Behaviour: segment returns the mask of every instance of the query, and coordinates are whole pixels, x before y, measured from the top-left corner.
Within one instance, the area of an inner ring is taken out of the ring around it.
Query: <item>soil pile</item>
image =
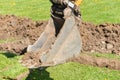
[[[47,23],[47,21],[45,22],[39,21],[35,21],[37,22],[30,20],[32,19],[26,18],[19,18],[13,15],[9,16],[11,15],[8,15],[4,16],[0,16],[0,38],[1,40],[6,39],[12,37],[14,37],[18,39],[22,38],[25,39],[23,38],[28,38],[32,44],[37,38],[38,38],[43,31],[44,27]]]
[[[25,49],[29,44],[33,44],[37,39],[43,31],[46,24],[47,24],[47,20],[46,22],[38,21],[32,21],[31,19],[27,18],[19,18],[13,15],[8,15],[4,16],[0,15],[0,40],[5,41],[6,39],[7,43],[1,43],[0,46],[0,50],[8,51],[13,53],[22,54],[24,50],[22,49]],[[10,40],[9,42],[9,39],[13,39],[13,41]]]
[[[5,15],[7,16],[0,15],[0,50],[8,51],[14,53],[21,54],[25,51],[27,46],[34,43],[38,38],[43,31],[46,25],[47,25],[47,21],[32,21],[31,19],[27,18],[20,18],[13,15]],[[83,47],[82,52],[86,52],[90,53],[96,52],[105,53],[109,53],[120,54],[120,24],[105,24],[95,25],[90,23],[82,22],[81,26],[78,27],[79,30],[82,38]],[[101,58],[100,59],[91,57],[84,55],[83,57],[82,55],[72,60],[73,61],[81,63],[84,62],[83,64],[88,64],[102,67],[106,67],[114,69],[120,69],[119,66],[118,68],[120,62],[115,60],[109,60]],[[14,38],[14,40],[13,41],[9,40],[11,41],[8,40],[12,38]],[[5,40],[7,42],[4,42]],[[114,65],[112,64],[115,63]],[[2,40],[3,42],[1,42]],[[116,65],[118,66],[115,66]]]
[[[96,52],[105,53],[109,53],[120,54],[120,24],[103,24],[97,25],[97,26],[90,23],[85,23],[83,22],[81,27],[79,29],[82,37],[83,45],[83,52]]]
[[[9,39],[12,37],[13,37],[18,40],[17,41],[4,43],[0,44],[0,50],[6,50],[19,53],[19,51],[20,51],[26,47],[27,47],[28,44],[33,44],[38,38],[43,31],[47,23],[47,21],[32,21],[31,19],[27,18],[20,18],[13,15],[8,15],[4,16],[0,15],[0,40],[4,40]],[[79,30],[81,35],[83,44],[83,48],[82,52],[94,52],[107,53],[111,53],[120,54],[120,24],[101,24],[96,26],[96,25],[90,23],[82,22],[82,24],[83,25],[79,26]],[[16,47],[17,46],[19,47]]]
[[[111,59],[99,57],[95,57],[85,54],[81,54],[81,55],[77,57],[70,60],[70,61],[75,62],[77,62],[81,64],[89,65],[101,67],[105,67],[111,69],[113,69],[120,70],[120,60]]]

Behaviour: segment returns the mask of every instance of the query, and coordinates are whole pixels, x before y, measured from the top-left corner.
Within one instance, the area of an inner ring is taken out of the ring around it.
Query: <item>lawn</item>
[[[31,73],[26,77],[27,76],[23,77],[23,79],[21,80],[119,80],[120,78],[119,79],[120,73],[120,71],[107,69],[108,68],[102,68],[96,67],[85,65],[80,64],[78,63],[70,62],[68,63],[67,63],[60,65],[52,67],[47,68],[40,71],[41,70],[36,69],[30,70]],[[22,74],[23,73],[25,73],[29,71],[28,69],[22,66],[18,63],[18,61],[21,57],[22,56],[17,56],[9,53],[1,52],[0,57],[0,80],[11,80],[16,78]],[[103,56],[98,56],[101,57]]]
[[[98,24],[103,23],[119,23],[120,21],[120,0],[84,0],[82,4],[81,5],[82,18],[84,22],[85,21],[90,22]],[[32,18],[34,20],[48,20],[50,15],[50,8],[51,4],[50,4],[49,0],[27,0],[29,1],[21,0],[0,0],[0,14],[13,14],[19,16]]]
[[[120,23],[120,12],[119,14],[120,10],[120,0],[84,0],[82,6],[81,4],[81,9],[83,18],[83,22],[84,21],[100,24],[101,23]]]
[[[107,69],[106,68],[102,68],[90,66],[80,64],[71,62],[64,64],[44,69],[41,71],[37,69],[33,70],[30,70],[31,72],[28,76],[23,78],[23,80],[120,80],[120,71]],[[120,23],[120,0],[84,0],[81,6],[82,17],[83,21],[91,22],[96,24],[105,23]],[[28,1],[22,0],[0,0],[0,14],[5,15],[7,14],[12,15],[16,15],[22,17],[28,17],[34,20],[48,20],[50,15],[49,10],[51,5],[49,2],[49,0],[26,0]],[[10,78],[15,78],[24,73],[29,71],[28,69],[20,65],[20,63],[18,63],[18,61],[21,57],[22,56],[18,56],[8,53],[4,52],[0,52],[0,80],[14,80]],[[120,56],[111,55],[107,54],[100,54],[94,53],[96,54],[92,54],[92,56],[103,57],[116,59],[120,59]],[[5,42],[7,41],[2,40],[1,39],[0,44]],[[8,42],[14,40],[12,39],[8,40]]]
[[[14,15],[12,14],[23,17],[28,17],[33,19],[34,20],[48,20],[49,18],[50,12],[49,14],[50,9],[49,11],[50,5],[49,0],[26,0],[28,1],[22,0],[0,0],[0,6],[1,10],[0,8],[0,14],[9,14]]]

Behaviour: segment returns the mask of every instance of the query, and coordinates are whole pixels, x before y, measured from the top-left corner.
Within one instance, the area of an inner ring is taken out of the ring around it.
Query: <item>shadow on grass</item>
[[[8,58],[12,58],[18,56],[16,54],[8,52],[2,52],[4,53],[0,53]]]
[[[38,69],[29,69],[29,73],[26,79],[24,80],[52,80],[54,79],[50,78],[49,72],[45,70],[47,69],[45,68],[44,67],[41,71],[40,68],[36,68]]]

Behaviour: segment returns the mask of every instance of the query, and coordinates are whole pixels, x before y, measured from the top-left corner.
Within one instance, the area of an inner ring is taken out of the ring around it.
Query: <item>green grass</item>
[[[83,21],[86,21],[98,24],[99,23],[104,23],[108,22],[111,23],[120,23],[120,0],[84,0],[82,4],[81,3],[81,7],[82,17]],[[27,0],[29,1],[21,0],[0,0],[0,14],[13,14],[19,16],[28,17],[33,19],[34,20],[48,20],[50,15],[50,8],[51,4],[50,4],[49,0]]]
[[[31,80],[35,79],[35,80],[119,80],[120,78],[119,77],[120,76],[120,71],[116,71],[116,70],[110,70],[105,68],[92,67],[92,66],[82,65],[78,63],[73,63],[73,62],[70,62],[62,65],[56,66],[55,67],[50,67],[45,70],[44,70],[40,72],[41,71],[35,70],[33,71],[34,74],[30,74],[28,80],[31,78]],[[38,76],[35,76],[34,74],[39,75],[39,77]],[[34,78],[33,75],[34,75]],[[38,72],[36,73],[36,72]],[[69,66],[69,67],[68,67]],[[39,74],[38,74],[39,73]],[[32,75],[32,76],[31,75]]]
[[[14,38],[10,38],[5,40],[0,40],[0,45],[2,43],[6,43],[16,41],[16,39]]]
[[[104,68],[93,67],[91,66],[82,65],[78,63],[68,63],[66,64],[54,67],[48,69],[49,72],[50,70],[50,76],[55,80],[106,80],[104,79],[109,80],[119,80],[120,73],[119,71],[111,70]]]
[[[109,53],[88,53],[86,54],[94,57],[100,57],[112,59],[120,60],[120,55],[113,54]],[[84,54],[83,52],[82,54]]]
[[[104,22],[111,23],[120,23],[120,12],[119,14],[120,10],[120,0],[84,0],[82,5],[81,8],[82,13],[83,17],[83,20],[86,21],[96,23],[106,23]]]
[[[19,62],[18,64],[18,60],[22,57],[18,56],[17,56],[11,53],[1,52],[0,53],[0,78],[4,77],[8,77],[13,78],[17,76],[18,75],[19,75],[24,72],[28,70],[27,69],[21,66]]]
[[[49,19],[50,13],[49,12],[50,10],[49,9],[50,5],[49,0],[27,0],[29,1],[21,0],[0,0],[0,6],[1,10],[0,8],[0,14],[11,14],[12,15],[13,14],[18,16],[22,16],[32,18],[34,20],[44,20]]]
[[[36,68],[36,70],[32,70],[32,71],[28,76],[23,78],[23,80],[35,80],[33,79],[38,80],[119,80],[120,78],[119,79],[120,74],[120,71],[107,69],[108,68],[102,68],[96,67],[85,65],[80,64],[78,63],[70,62],[68,63],[52,67],[47,68],[47,69],[40,71],[39,72]],[[20,65],[20,63],[18,63],[18,61],[21,57],[22,56],[17,56],[9,53],[1,52],[0,53],[0,79],[3,80],[5,79],[2,79],[3,77],[8,78],[13,78],[13,79],[20,75],[21,74],[27,71],[28,71],[28,69]],[[112,57],[114,56],[111,54],[106,54],[107,57],[111,56],[113,56],[109,58],[113,59],[117,56]],[[94,57],[95,56],[99,57],[103,57],[105,56],[95,53]],[[120,56],[119,57],[120,59]]]

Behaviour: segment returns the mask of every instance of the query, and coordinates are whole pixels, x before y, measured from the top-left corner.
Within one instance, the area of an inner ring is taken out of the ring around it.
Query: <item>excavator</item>
[[[62,64],[66,62],[71,58],[75,57],[79,55],[82,47],[82,42],[81,38],[80,33],[77,28],[80,26],[81,21],[81,17],[79,9],[79,5],[81,4],[82,0],[50,0],[50,1],[53,5],[51,7],[51,16],[49,20],[47,25],[46,25],[45,29],[38,39],[34,44],[28,45],[26,53],[25,53],[20,61],[21,64],[26,67],[31,69],[32,68],[45,67],[50,66],[54,66],[60,64]]]

